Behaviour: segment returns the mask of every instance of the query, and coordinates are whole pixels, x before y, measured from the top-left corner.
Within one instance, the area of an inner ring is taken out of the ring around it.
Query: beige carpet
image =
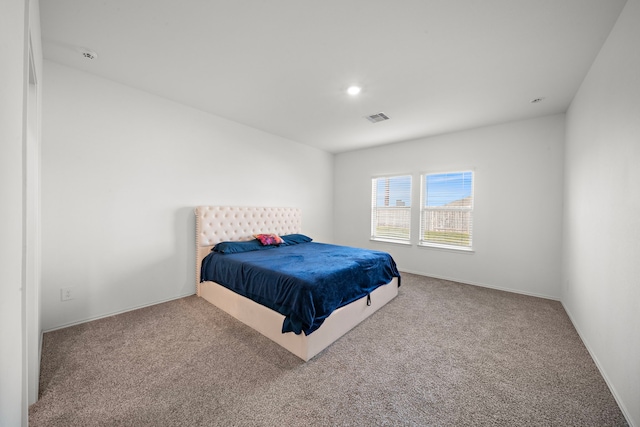
[[[48,333],[44,336],[39,401],[29,408],[30,426],[359,426],[395,425],[408,426],[467,426],[486,425],[523,426],[610,426],[627,425],[615,401],[559,302],[423,277],[404,273],[400,296],[306,364],[301,360],[201,299],[194,296]]]

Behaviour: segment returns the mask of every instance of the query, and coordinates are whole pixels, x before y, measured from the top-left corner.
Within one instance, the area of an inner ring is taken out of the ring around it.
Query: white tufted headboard
[[[280,235],[292,234],[301,232],[301,210],[297,208],[249,207],[206,206],[195,207],[196,223],[196,283],[198,297],[200,293],[200,270],[202,261],[209,253],[215,244],[224,241],[244,241],[253,239],[253,234],[266,233],[274,233]]]

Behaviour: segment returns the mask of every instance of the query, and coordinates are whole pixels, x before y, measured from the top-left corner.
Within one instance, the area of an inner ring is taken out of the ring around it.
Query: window
[[[411,221],[411,175],[393,176],[373,178],[372,183],[372,200],[371,239],[376,240],[382,240],[409,243],[410,239]]]
[[[472,250],[473,191],[474,176],[472,171],[431,174],[426,174],[421,177],[422,184],[420,218],[420,245],[446,247],[457,249]]]

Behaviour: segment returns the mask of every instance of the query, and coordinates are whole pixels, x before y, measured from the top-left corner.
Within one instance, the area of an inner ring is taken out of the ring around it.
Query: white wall
[[[564,258],[562,288],[562,302],[632,425],[640,426],[640,51],[640,0],[629,0],[572,103],[567,115],[567,133],[565,175]]]
[[[26,131],[24,141],[23,160],[24,174],[24,207],[23,218],[24,236],[23,287],[25,291],[25,357],[27,365],[25,399],[30,405],[38,399],[41,345],[42,341],[42,328],[40,316],[41,265],[40,198],[41,111],[42,95],[43,58],[41,40],[39,0],[29,0],[29,55],[28,88],[25,96],[26,104],[26,114],[24,120]]]
[[[522,293],[559,299],[561,243],[564,115],[554,115],[541,118],[488,127],[336,155],[334,184],[335,236],[337,243],[388,251],[392,254],[401,270]],[[413,246],[406,246],[370,241],[371,178],[377,175],[409,173],[413,175],[413,213],[419,212],[419,173],[453,171],[475,169],[474,254],[440,249],[417,247],[418,216],[413,215]]]
[[[21,425],[23,406],[23,364],[22,319],[23,313],[22,290],[22,179],[23,115],[23,97],[26,79],[24,66],[25,58],[25,2],[20,0],[0,1],[0,56],[2,63],[0,72],[0,200],[0,278],[0,427]]]
[[[32,63],[32,77],[34,81],[41,75],[42,63],[39,20],[39,1],[7,0],[0,3],[0,55],[2,62],[0,69],[0,201],[0,325],[0,426],[26,426],[28,422],[28,401],[37,394],[40,331],[38,313],[38,227],[37,202],[39,198],[38,177],[38,159],[39,155],[38,136],[39,117],[37,92],[29,90],[29,53],[31,45]]]
[[[43,261],[42,326],[46,330],[194,293],[195,289],[195,239],[193,207],[197,205],[255,205],[300,207],[303,212],[303,231],[317,240],[329,241],[332,236],[332,155],[289,140],[278,137],[76,70],[45,60],[45,87],[43,97],[42,199]],[[73,287],[76,299],[60,302],[60,288]]]

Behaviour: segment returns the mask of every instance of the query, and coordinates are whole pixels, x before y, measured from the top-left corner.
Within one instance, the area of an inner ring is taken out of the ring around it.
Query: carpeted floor
[[[48,333],[44,336],[40,385],[40,400],[29,408],[29,426],[325,426],[332,425],[355,426],[399,425],[404,426],[467,426],[486,425],[523,426],[619,426],[628,424],[559,302],[455,283],[404,273],[399,296],[307,364],[203,300],[194,296]]]

